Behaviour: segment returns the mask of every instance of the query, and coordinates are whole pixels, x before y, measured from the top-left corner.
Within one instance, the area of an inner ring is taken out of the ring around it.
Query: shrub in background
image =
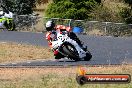
[[[97,4],[98,3],[94,0],[54,0],[52,1],[54,2],[49,5],[47,10],[46,11],[46,16],[49,17],[65,18],[74,19],[81,19],[79,20],[87,19],[89,18],[88,14],[90,13],[91,9],[95,7]]]
[[[128,24],[132,24],[132,9],[131,9],[127,7],[123,8],[122,7],[122,11],[121,9],[120,14],[125,22]]]
[[[132,0],[125,0],[123,1],[129,5],[129,7],[125,7],[121,9],[120,14],[125,22],[128,24],[132,24]]]
[[[108,8],[108,7],[100,5],[101,6],[95,6],[97,7],[93,9],[89,15],[90,16],[90,20],[95,20],[103,22],[122,22],[121,16],[116,12],[115,12],[111,9]]]
[[[126,2],[124,3],[128,3],[132,8],[132,0],[124,0]]]

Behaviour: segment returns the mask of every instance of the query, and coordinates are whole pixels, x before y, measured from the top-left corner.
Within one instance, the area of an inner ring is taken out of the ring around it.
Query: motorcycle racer
[[[54,53],[55,59],[60,59],[64,57],[63,55],[58,52],[58,51],[53,49],[52,45],[52,41],[56,41],[57,37],[57,33],[63,33],[60,31],[66,30],[66,32],[67,32],[70,37],[71,35],[71,38],[77,42],[81,47],[83,46],[81,42],[77,37],[75,33],[72,32],[72,28],[68,26],[60,25],[55,25],[54,21],[50,20],[51,21],[47,21],[46,25],[45,25],[47,33],[46,34],[46,39],[48,42],[49,47],[51,48]]]
[[[3,10],[2,12],[1,10],[1,15],[8,18],[13,18],[13,13],[8,10],[7,8],[2,5],[1,6]]]
[[[13,13],[11,12],[6,8],[2,5],[1,4],[2,10],[1,12],[0,10],[0,27],[2,27],[3,29],[3,27],[7,29],[8,31],[12,31],[15,30],[15,25],[13,19]]]

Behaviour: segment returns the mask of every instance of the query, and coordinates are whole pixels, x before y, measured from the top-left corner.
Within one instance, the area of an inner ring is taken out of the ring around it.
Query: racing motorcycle
[[[60,31],[56,32],[56,36],[55,40],[52,41],[52,45],[54,50],[56,50],[65,57],[67,57],[69,59],[76,61],[82,60],[89,61],[92,57],[91,53],[88,51],[86,46],[84,47],[83,45],[83,47],[79,45],[77,36],[72,34],[68,34],[70,33],[64,30],[62,31]]]
[[[2,10],[4,11],[0,11],[0,29],[7,29],[9,31],[14,31],[15,29],[15,24],[13,20],[13,13],[8,10]],[[3,8],[5,9],[4,6]]]

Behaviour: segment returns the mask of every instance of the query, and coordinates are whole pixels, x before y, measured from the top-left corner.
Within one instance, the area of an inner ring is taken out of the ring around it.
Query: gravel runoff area
[[[44,60],[49,58],[53,58],[53,54],[52,52],[48,47],[36,46],[24,44],[12,43],[0,42],[0,63],[7,62],[5,63],[20,61],[35,60],[42,59]]]

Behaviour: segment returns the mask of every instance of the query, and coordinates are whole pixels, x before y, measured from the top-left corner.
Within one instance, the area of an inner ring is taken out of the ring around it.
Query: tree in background
[[[90,14],[89,13],[90,19],[91,20],[105,21],[108,22],[126,22],[128,24],[132,23],[132,11],[129,5],[125,4],[124,3],[120,1],[116,1],[116,2],[113,0],[114,1],[110,0],[105,0],[107,1],[101,2],[101,4],[97,6],[93,9],[92,10]],[[130,1],[128,0],[126,0],[128,1]],[[131,2],[132,0],[130,0]]]
[[[15,4],[14,0],[1,0],[2,2],[1,3],[4,7],[13,12],[15,11],[14,7],[15,9]]]
[[[117,9],[118,8],[120,7],[115,7],[115,9],[109,8],[109,6],[107,6],[100,4],[102,5],[97,6],[93,9],[89,15],[90,16],[90,20],[95,20],[103,22],[123,22],[122,19],[122,18],[119,13]]]
[[[2,1],[4,6],[9,10],[19,15],[30,14],[32,14],[33,10],[32,9],[35,5],[35,0],[4,0]]]
[[[16,3],[17,7],[16,5],[17,13],[18,14],[22,14],[20,15],[28,14],[32,14],[33,12],[32,8],[35,6],[35,0],[17,0]]]
[[[132,10],[132,0],[124,0],[126,4],[127,2],[131,7]]]
[[[127,7],[123,8],[122,9],[120,12],[121,15],[124,21],[128,24],[132,24],[132,9]]]
[[[112,21],[114,22],[117,21],[115,22],[119,21],[113,17],[115,16],[113,12],[112,14],[112,11],[107,7],[101,5],[99,6],[98,6],[92,10],[90,14],[89,13],[90,19],[91,20],[95,20],[103,22],[111,22]]]
[[[121,15],[124,20],[127,24],[132,24],[132,0],[124,0],[125,2],[125,3],[129,4],[130,7],[126,7],[122,8],[122,10],[120,12]]]
[[[89,18],[88,14],[90,13],[91,9],[93,9],[97,4],[98,3],[94,0],[54,0],[52,1],[54,2],[49,5],[47,10],[46,11],[46,16],[49,17],[65,18],[74,19],[79,19],[84,20],[82,19],[87,19]]]

